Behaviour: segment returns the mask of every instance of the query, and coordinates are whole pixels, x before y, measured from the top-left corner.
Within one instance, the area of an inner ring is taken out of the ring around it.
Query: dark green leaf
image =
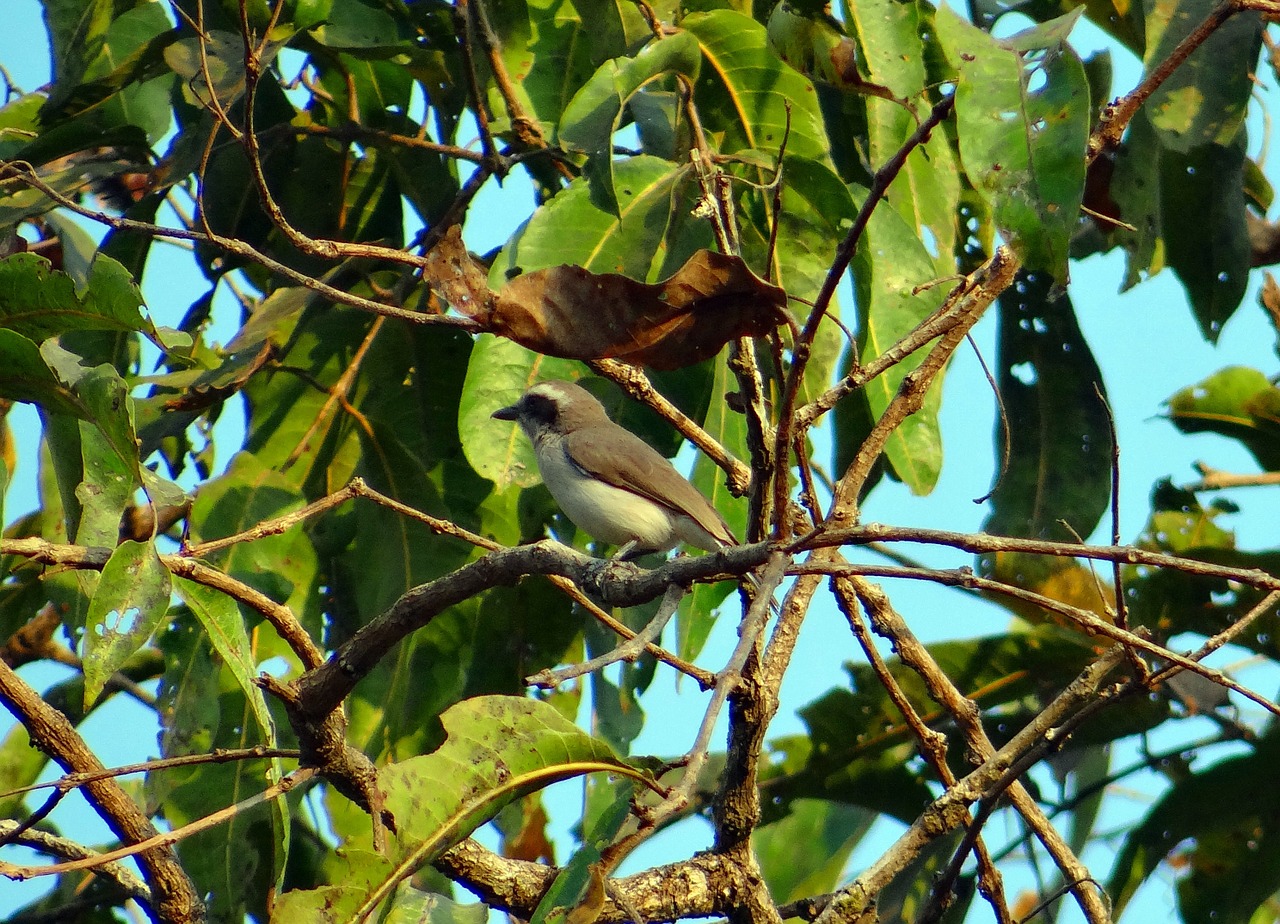
[[[388,48],[398,49],[407,42],[408,36],[401,28],[397,20],[376,4],[359,0],[333,0],[322,24],[310,32],[320,44],[332,49],[356,52],[369,49]]]
[[[1245,12],[1229,17],[1182,63],[1154,91],[1146,109],[1165,149],[1188,154],[1203,145],[1231,146],[1243,126],[1246,108],[1253,86],[1252,72],[1257,61],[1261,41],[1262,21],[1257,13]],[[1143,0],[1146,13],[1146,53],[1143,62],[1148,73],[1166,62],[1174,48],[1216,8],[1215,0]]]
[[[1242,301],[1248,282],[1250,251],[1243,184],[1244,140],[1243,132],[1228,147],[1207,143],[1185,154],[1166,149],[1160,157],[1161,207],[1165,219],[1162,226],[1168,262],[1185,287],[1204,338],[1215,343],[1224,325]],[[1185,220],[1188,215],[1196,216],[1194,221]]]
[[[262,691],[254,682],[258,675],[258,666],[243,618],[235,601],[222,593],[180,577],[173,577],[174,591],[183,601],[199,621],[215,652],[230,672],[243,693],[262,734],[263,740],[272,746],[276,745],[275,727]],[[278,769],[271,782],[277,782],[279,777]]]
[[[1229,758],[1177,782],[1127,837],[1118,856],[1107,889],[1119,917],[1139,886],[1180,847],[1183,873],[1178,884],[1178,898],[1183,921],[1248,921],[1280,886],[1280,850],[1273,835],[1280,820],[1280,794],[1272,784],[1277,751],[1275,736],[1269,736],[1243,756]]]
[[[42,357],[38,346],[31,340],[7,329],[0,328],[0,395],[8,399],[36,403],[50,412],[87,418],[89,412],[82,400],[54,374]]]
[[[601,852],[612,844],[629,816],[634,789],[630,780],[622,779],[615,787],[615,798],[594,820],[581,846],[563,867],[540,901],[530,920],[530,924],[545,924],[553,910],[573,908],[580,902],[589,885],[592,865],[600,862]]]
[[[31,254],[17,254],[0,261],[0,322],[7,330],[38,342],[74,330],[101,330],[153,332],[152,324],[141,314],[142,296],[128,273],[117,261],[101,255],[92,262],[86,290],[79,294],[71,275],[53,270],[48,260]]]
[[[1066,541],[1090,535],[1107,509],[1110,496],[1112,457],[1110,430],[1101,373],[1091,350],[1079,328],[1070,298],[1055,289],[1046,273],[1020,274],[1013,286],[1001,295],[996,376],[1008,425],[1007,465],[999,474],[985,531],[1000,535]],[[1070,531],[1064,531],[1058,521],[1068,523]],[[997,440],[1005,432],[997,425]]]
[[[850,854],[870,828],[876,816],[865,809],[836,802],[799,798],[790,804],[788,815],[756,830],[752,840],[770,894],[777,903],[784,903],[833,891],[841,880]]]

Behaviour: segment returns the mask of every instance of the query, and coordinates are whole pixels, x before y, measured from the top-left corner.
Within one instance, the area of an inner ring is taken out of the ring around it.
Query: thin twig
[[[610,651],[584,662],[559,669],[547,669],[526,678],[526,684],[537,687],[552,688],[578,677],[601,670],[610,665],[621,661],[634,662],[644,653],[647,646],[656,641],[667,624],[675,614],[685,589],[677,585],[672,585],[662,599],[656,614],[642,630]]]
[[[157,834],[147,840],[81,859],[45,866],[21,866],[0,861],[0,874],[15,879],[25,879],[48,875],[56,875],[82,869],[92,869],[102,864],[160,848],[168,848],[182,840],[226,822],[240,814],[263,803],[285,795],[294,788],[318,775],[318,768],[302,767],[255,795],[174,830]]]
[[[659,415],[726,473],[729,490],[735,496],[742,496],[749,488],[751,475],[749,467],[739,460],[695,421],[683,413],[654,387],[642,368],[611,359],[589,361],[592,370],[614,382],[633,398],[644,403]]]

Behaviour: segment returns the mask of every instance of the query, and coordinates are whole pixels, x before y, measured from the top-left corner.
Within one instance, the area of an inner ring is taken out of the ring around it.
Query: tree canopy
[[[1107,383],[1065,288],[1080,259],[1120,250],[1128,289],[1171,270],[1202,338],[1213,343],[1236,311],[1266,312],[1280,330],[1280,290],[1267,274],[1258,306],[1245,301],[1252,273],[1280,259],[1259,130],[1273,109],[1255,90],[1258,68],[1277,69],[1273,0],[971,1],[963,12],[917,0],[860,0],[835,11],[813,0],[43,0],[53,81],[33,91],[7,84],[0,120],[0,409],[35,405],[39,431],[0,431],[0,698],[16,721],[0,743],[0,875],[39,882],[14,920],[113,921],[137,908],[152,921],[485,921],[491,909],[538,924],[727,918],[731,923],[1120,919],[1140,887],[1173,871],[1183,921],[1267,922],[1280,916],[1280,807],[1274,696],[1228,666],[1280,661],[1280,547],[1242,548],[1221,517],[1238,509],[1212,491],[1280,482],[1280,395],[1271,370],[1232,365],[1171,395],[1164,412],[1183,433],[1215,432],[1246,447],[1260,472],[1153,484],[1148,522],[1126,536],[1115,523],[1118,447]],[[563,516],[542,484],[528,439],[493,413],[543,379],[580,381],[617,421],[681,464],[743,542],[714,553],[620,562]],[[965,399],[996,411],[998,458],[980,532],[862,519],[862,501],[893,481],[925,496],[942,473],[941,387],[953,356],[984,315],[997,327],[989,384]],[[779,691],[815,608],[839,612],[850,664],[800,711],[803,734],[776,732]],[[914,582],[937,584],[1008,617],[1002,632],[924,643],[894,594]],[[139,768],[105,768],[82,724],[130,697],[157,715],[158,757]],[[699,731],[662,754],[634,753],[637,736],[664,717],[646,706],[677,684]],[[1138,87],[1116,98],[1108,53],[1080,56],[1071,36],[1086,19],[1144,64]],[[1115,827],[1100,810],[1106,790],[1141,770],[1163,780],[1141,819]],[[644,868],[636,849],[699,817],[711,841]],[[74,790],[108,826],[111,843],[84,844],[66,832],[61,807]],[[179,277],[202,292],[189,304],[142,297],[140,283]],[[497,187],[529,193],[527,211],[496,216],[475,204]],[[32,510],[6,489],[18,461],[39,467]],[[70,664],[73,677],[37,692],[25,665]],[[577,779],[584,799],[572,818],[544,789]],[[849,861],[878,820],[896,832],[872,856]],[[467,245],[498,227],[504,242],[487,254]],[[1034,889],[1006,885],[1013,868],[1034,870]],[[939,546],[954,565],[928,565],[918,550]],[[1117,742],[1136,748],[1137,765],[1114,761]]]

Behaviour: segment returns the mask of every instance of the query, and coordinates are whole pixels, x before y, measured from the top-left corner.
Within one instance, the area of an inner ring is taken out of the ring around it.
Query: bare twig
[[[19,843],[45,853],[71,860],[91,859],[97,861],[92,868],[93,873],[110,880],[127,896],[146,906],[152,903],[152,893],[146,884],[123,863],[100,860],[99,854],[68,838],[62,837],[40,830],[25,830],[18,822],[0,818],[0,843]]]
[[[1003,747],[985,757],[981,765],[936,800],[893,845],[851,884],[838,892],[815,919],[818,924],[834,924],[856,921],[862,909],[934,839],[964,823],[965,808],[978,800],[1011,787],[1010,782],[1021,769],[1019,762],[1042,746],[1051,745],[1059,736],[1057,728],[1082,708],[1101,702],[1098,689],[1124,657],[1122,649],[1118,645],[1093,663]],[[1093,923],[1107,921],[1108,916],[1101,898],[1091,890],[1080,887],[1076,891]]]
[[[177,842],[221,824],[258,805],[284,795],[300,784],[315,777],[320,771],[315,768],[300,768],[258,794],[169,832],[158,833],[144,841],[84,858],[46,866],[30,867],[0,862],[0,874],[10,878],[23,879],[47,875],[54,875],[82,869],[92,869],[102,864],[160,849],[167,849]]]
[[[1197,462],[1194,467],[1201,476],[1200,480],[1183,486],[1184,490],[1195,492],[1206,492],[1241,487],[1272,486],[1280,484],[1280,472],[1265,472],[1246,474],[1238,474],[1215,469],[1202,462]]]
[[[583,675],[594,672],[621,661],[633,662],[640,657],[651,643],[655,642],[670,619],[674,616],[680,600],[685,593],[684,588],[673,584],[664,596],[655,615],[641,631],[612,650],[582,663],[559,669],[547,669],[525,679],[530,686],[552,688]]]
[[[945,787],[950,788],[958,781],[946,760],[947,740],[945,735],[928,727],[897,682],[875,645],[851,593],[842,592],[838,585],[836,591],[837,602],[877,677],[919,744],[921,752]],[[965,822],[969,829],[965,844],[957,851],[948,873],[955,872],[938,880],[931,892],[930,906],[936,908],[935,920],[949,903],[949,896],[962,860],[972,851],[979,867],[980,888],[990,905],[997,921],[1003,924],[1011,924],[1012,919],[1004,893],[1002,876],[996,867],[980,835],[982,817],[980,813]]]
[[[734,456],[708,433],[655,389],[642,368],[611,359],[593,361],[588,364],[596,372],[617,384],[633,398],[644,403],[670,423],[678,432],[692,443],[726,473],[729,489],[736,497],[747,493],[751,478],[750,469]]]

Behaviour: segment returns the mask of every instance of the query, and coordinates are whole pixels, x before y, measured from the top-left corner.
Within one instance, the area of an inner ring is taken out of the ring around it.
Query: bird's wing
[[[668,460],[637,436],[621,427],[610,427],[602,433],[599,428],[571,432],[565,436],[565,446],[571,460],[588,474],[612,485],[649,499],[671,510],[686,513],[706,532],[727,546],[739,544],[723,518],[706,497],[682,476]],[[625,466],[619,463],[623,458],[628,462]]]

